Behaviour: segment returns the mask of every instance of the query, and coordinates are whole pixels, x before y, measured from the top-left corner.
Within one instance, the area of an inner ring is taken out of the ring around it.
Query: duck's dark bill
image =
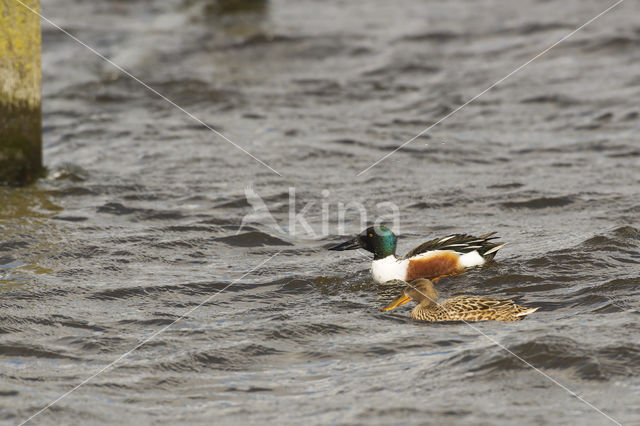
[[[402,305],[408,303],[411,299],[403,294],[397,298],[381,309],[381,311],[386,311],[394,309],[397,307]]]
[[[362,247],[361,241],[357,237],[353,239],[339,244],[335,246],[328,248],[328,250],[340,251],[357,249]]]

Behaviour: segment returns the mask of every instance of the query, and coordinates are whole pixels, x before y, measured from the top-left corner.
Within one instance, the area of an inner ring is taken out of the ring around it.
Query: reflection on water
[[[39,185],[33,185],[21,188],[13,188],[0,186],[0,220],[2,224],[30,222],[34,219],[40,219],[50,217],[63,208],[53,202],[49,189],[43,189],[44,185]]]
[[[32,274],[49,274],[54,271],[50,268],[50,258],[55,252],[56,246],[59,242],[59,234],[54,222],[47,220],[63,209],[52,200],[50,189],[44,189],[44,184],[36,184],[18,188],[0,187],[0,290],[6,287],[33,282]]]

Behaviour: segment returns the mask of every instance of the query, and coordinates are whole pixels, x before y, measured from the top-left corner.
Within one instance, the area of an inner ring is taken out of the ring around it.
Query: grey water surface
[[[640,2],[627,0],[364,174],[360,172],[614,3],[602,0],[294,1],[253,1],[243,10],[221,10],[202,0],[112,1],[44,0],[42,13],[280,173],[275,173],[48,24],[43,22],[44,154],[50,175],[33,187],[0,190],[0,423],[18,424],[190,310],[203,305],[32,420],[32,424],[577,424],[640,423]],[[361,230],[357,201],[366,208],[368,222],[399,209],[400,254],[431,238],[457,232],[477,234],[496,231],[507,245],[489,265],[437,283],[442,297],[465,294],[520,298],[520,303],[541,309],[519,323],[425,324],[408,319],[409,305],[388,313],[378,310],[400,291],[396,285],[375,285],[368,272],[370,257],[366,252],[328,252],[326,248]],[[340,229],[340,208],[352,202]]]

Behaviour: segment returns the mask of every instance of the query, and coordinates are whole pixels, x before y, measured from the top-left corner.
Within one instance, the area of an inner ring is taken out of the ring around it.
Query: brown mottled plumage
[[[438,295],[432,282],[426,279],[419,279],[410,283],[403,291],[402,295],[395,299],[381,310],[390,310],[407,302],[413,300],[419,303],[411,312],[411,318],[419,320],[434,322],[445,321],[484,321],[488,320],[505,321],[516,321],[521,320],[527,315],[535,312],[538,308],[528,308],[516,304],[513,300],[470,296],[459,296],[437,303]]]

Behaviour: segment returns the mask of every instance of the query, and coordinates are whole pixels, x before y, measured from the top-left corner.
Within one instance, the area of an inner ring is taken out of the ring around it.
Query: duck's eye
[[[371,232],[369,235],[370,238],[373,238],[373,234]]]

